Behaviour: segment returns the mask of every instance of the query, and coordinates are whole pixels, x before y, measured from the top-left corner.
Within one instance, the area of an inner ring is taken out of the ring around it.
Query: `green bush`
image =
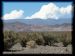
[[[44,32],[43,37],[45,41],[45,45],[50,45],[51,46],[56,42],[58,42],[56,37],[50,34],[46,33],[45,34]]]
[[[21,32],[19,32],[17,33],[18,41],[22,46],[22,47],[26,47],[26,42],[27,42],[25,33]]]
[[[15,32],[11,31],[5,31],[4,34],[4,50],[9,50],[7,49],[11,48],[11,46],[15,44],[17,42],[16,39],[17,41],[17,36]]]
[[[36,32],[27,32],[29,33],[25,33],[21,34],[20,38],[21,37],[20,41],[21,39],[21,42],[22,46],[26,46],[26,42],[33,40],[34,41],[39,45],[43,45],[44,44],[44,40],[41,34],[40,34]],[[23,34],[24,34],[24,35],[23,36]]]
[[[32,40],[36,42],[37,45],[48,45],[52,46],[54,43],[58,42],[62,42],[64,46],[68,46],[66,45],[71,44],[72,40],[72,37],[71,32],[67,31],[61,32],[20,32],[8,31],[4,31],[4,49],[9,49],[10,47],[18,42],[20,42],[23,47],[26,47],[26,43]]]
[[[72,39],[71,35],[68,36],[67,34],[63,36],[62,40],[63,44],[65,47],[70,44],[71,44],[72,40]]]

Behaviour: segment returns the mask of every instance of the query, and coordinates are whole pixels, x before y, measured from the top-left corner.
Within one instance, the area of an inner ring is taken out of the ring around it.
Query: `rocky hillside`
[[[28,31],[26,32],[35,31],[71,31],[72,29],[72,27],[70,23],[57,24],[53,25],[41,25],[33,24],[29,24],[23,23],[16,21],[17,22],[4,23],[4,30],[8,30],[17,31]]]

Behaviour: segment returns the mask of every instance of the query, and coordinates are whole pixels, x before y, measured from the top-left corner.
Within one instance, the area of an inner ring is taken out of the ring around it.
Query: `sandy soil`
[[[37,46],[37,48],[27,48],[23,47],[23,50],[14,52],[3,52],[3,54],[72,54],[72,47],[59,47],[47,46]]]

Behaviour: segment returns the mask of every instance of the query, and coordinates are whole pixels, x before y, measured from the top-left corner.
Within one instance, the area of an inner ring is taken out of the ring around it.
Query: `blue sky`
[[[38,15],[38,12],[41,13],[39,12],[43,6],[43,5],[48,5],[49,3],[53,3],[54,5],[53,6],[57,6],[57,7],[62,8],[63,7],[63,8],[66,8],[67,6],[72,5],[72,2],[3,2],[3,16],[5,16],[6,14],[10,14],[13,10],[16,10],[18,12],[19,10],[22,10],[23,11],[23,16],[21,18],[26,18],[27,17],[27,18],[35,18],[38,17],[39,18],[39,16],[36,16],[35,14],[37,14]],[[64,16],[60,16],[63,17],[66,16],[65,18],[68,17],[70,18],[72,17],[71,15],[73,15],[70,13],[69,14],[65,14]],[[61,15],[57,13],[58,15]],[[51,17],[51,18],[54,18],[54,17]],[[42,19],[43,17],[41,16]],[[32,16],[32,15],[34,15]],[[7,17],[7,18],[9,18]],[[50,5],[51,5],[51,4]],[[18,10],[18,11],[17,10]],[[19,15],[18,15],[19,16]],[[55,15],[54,15],[55,16]],[[66,16],[67,15],[67,16]],[[36,17],[35,16],[36,16]]]

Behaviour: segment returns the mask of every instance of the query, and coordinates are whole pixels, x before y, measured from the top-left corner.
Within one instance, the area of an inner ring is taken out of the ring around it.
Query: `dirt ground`
[[[19,51],[11,52],[3,52],[3,54],[72,54],[72,47],[59,47],[47,46],[37,46],[37,48],[27,48],[23,47],[23,50]]]

